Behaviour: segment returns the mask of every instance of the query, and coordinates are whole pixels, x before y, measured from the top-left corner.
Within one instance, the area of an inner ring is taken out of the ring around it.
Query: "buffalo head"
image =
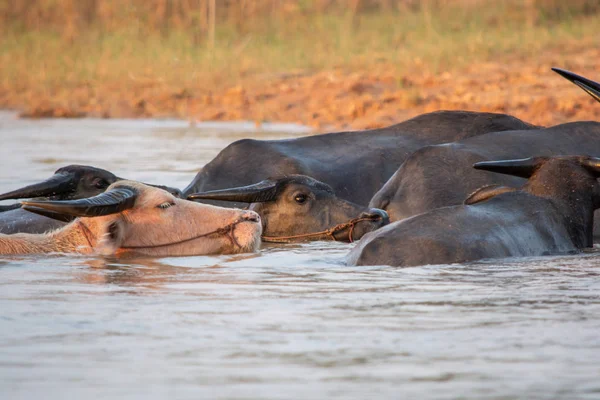
[[[187,201],[176,197],[166,191],[137,182],[121,180],[111,185],[105,192],[90,198],[71,200],[30,200],[21,202],[25,210],[59,220],[78,219],[61,229],[45,235],[24,235],[20,237],[30,244],[25,246],[25,253],[54,252],[73,252],[123,255],[133,253],[155,256],[173,256],[250,252],[258,249],[262,229],[259,215],[251,211],[218,207]],[[18,235],[4,237],[5,249],[0,240],[0,254],[13,254],[17,246],[7,243],[11,238],[16,239]]]
[[[251,203],[249,208],[261,215],[263,226],[263,241],[281,242],[311,240],[326,240],[331,239],[345,241],[359,240],[365,233],[375,230],[388,223],[389,219],[385,211],[377,209],[370,209],[336,197],[332,187],[305,175],[290,175],[278,178],[270,178],[249,186],[191,194],[187,199],[198,200],[202,199]]]
[[[116,176],[112,173],[106,170],[90,166],[76,165],[70,165],[56,170],[53,176],[41,182],[37,183],[18,189],[0,195],[0,200],[34,198],[45,198],[51,200],[70,200],[81,199],[95,196],[103,192],[112,184],[123,179]],[[177,189],[158,185],[149,185],[165,190],[179,198],[181,192]]]

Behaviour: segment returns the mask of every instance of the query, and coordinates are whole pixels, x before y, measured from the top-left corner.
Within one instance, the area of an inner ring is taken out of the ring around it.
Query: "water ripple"
[[[580,255],[524,259],[488,260],[476,263],[399,269],[383,266],[346,268],[341,260],[353,245],[326,242],[265,246],[261,254],[126,260],[56,255],[0,258],[0,397],[5,398],[160,398],[281,399],[316,398],[556,399],[599,399],[600,351],[600,266],[597,249]],[[171,121],[12,121],[4,116],[0,127],[4,141],[0,156],[13,167],[0,170],[0,191],[47,177],[60,165],[78,162],[96,165],[135,179],[186,186],[198,169],[228,143],[248,133],[216,127],[192,129]],[[270,129],[263,137],[284,136]]]

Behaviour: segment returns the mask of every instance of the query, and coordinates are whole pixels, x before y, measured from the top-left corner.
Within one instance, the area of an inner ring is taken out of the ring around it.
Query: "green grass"
[[[68,39],[49,29],[31,32],[8,26],[0,39],[1,81],[4,88],[23,89],[33,86],[51,91],[58,87],[103,84],[144,84],[207,87],[216,87],[235,84],[248,75],[266,75],[301,70],[318,70],[336,67],[371,68],[379,64],[393,64],[398,71],[424,69],[434,73],[478,62],[522,55],[533,55],[577,41],[597,42],[600,15],[580,16],[567,14],[561,19],[544,19],[542,14],[535,23],[528,22],[526,16],[500,4],[477,8],[446,8],[442,11],[423,9],[419,11],[349,15],[331,14],[301,16],[284,21],[266,18],[252,22],[250,28],[241,33],[225,25],[217,27],[214,46],[196,40],[192,32],[173,30],[166,34],[148,31],[142,23],[133,19],[128,26],[109,31],[103,27],[91,27]]]

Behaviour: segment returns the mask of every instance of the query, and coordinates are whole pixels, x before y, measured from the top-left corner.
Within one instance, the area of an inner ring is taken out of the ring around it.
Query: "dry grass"
[[[18,0],[2,3],[4,33],[0,39],[0,106],[17,108],[36,115],[170,116],[207,119],[291,120],[321,126],[367,126],[387,123],[386,119],[367,123],[352,123],[370,108],[353,105],[362,112],[318,111],[333,101],[354,101],[370,94],[372,103],[381,101],[381,96],[402,92],[401,102],[390,106],[418,109],[431,100],[421,83],[439,76],[457,76],[477,65],[492,63],[503,65],[527,65],[534,70],[550,62],[563,67],[574,65],[589,71],[598,59],[579,61],[571,50],[595,46],[599,38],[600,15],[598,2],[582,0],[566,3],[553,0],[506,1],[466,0],[458,1],[331,1],[241,0],[217,1],[213,20],[211,25],[211,0],[107,0],[103,1],[85,0]],[[377,89],[350,91],[350,86],[363,82]],[[307,96],[284,96],[306,90]],[[353,104],[337,107],[350,110]],[[323,74],[334,78],[323,81]]]

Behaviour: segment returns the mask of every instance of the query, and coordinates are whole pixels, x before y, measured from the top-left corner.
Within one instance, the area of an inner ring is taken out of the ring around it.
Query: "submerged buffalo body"
[[[412,152],[425,145],[448,142],[489,132],[538,128],[511,116],[500,114],[457,111],[442,111],[422,115],[390,127],[366,131],[331,133],[294,139],[265,141],[246,139],[232,143],[214,159],[202,168],[193,181],[184,191],[185,196],[195,193],[250,185],[273,176],[306,175],[330,185],[339,197],[366,206],[373,195]]]
[[[486,196],[473,204],[439,208],[389,225],[375,232],[367,234],[348,256],[348,263],[354,265],[377,265],[410,266],[464,262],[487,258],[546,255],[572,252],[582,248],[592,246],[593,211],[600,206],[600,187],[596,179],[600,176],[600,159],[581,156],[549,158],[540,157],[521,160],[477,163],[478,168],[530,179],[521,190],[510,189]]]
[[[600,122],[575,122],[538,130],[516,131],[486,134],[452,143],[421,148],[411,155],[373,198],[369,205],[374,208],[380,208],[388,212],[391,221],[397,221],[441,207],[462,204],[468,196],[480,188],[491,185],[503,185],[515,187],[523,183],[523,178],[496,174],[474,170],[471,165],[480,161],[521,158],[533,155],[540,156],[588,154],[594,156],[600,155]]]

